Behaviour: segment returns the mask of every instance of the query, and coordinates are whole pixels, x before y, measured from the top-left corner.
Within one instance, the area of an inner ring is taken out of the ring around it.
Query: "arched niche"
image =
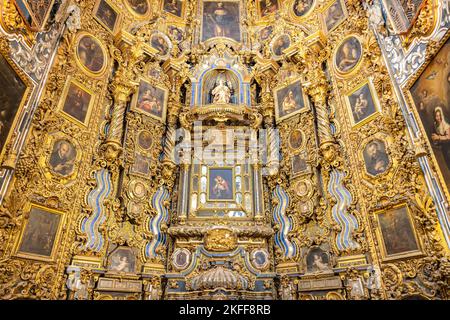
[[[202,105],[208,105],[214,103],[213,90],[218,86],[220,82],[224,83],[230,89],[231,93],[231,97],[230,104],[240,104],[240,98],[241,94],[239,78],[234,73],[229,70],[223,69],[215,69],[208,72],[203,79],[202,88]]]

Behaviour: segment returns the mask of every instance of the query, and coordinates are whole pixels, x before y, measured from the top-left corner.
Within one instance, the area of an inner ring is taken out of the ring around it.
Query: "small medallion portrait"
[[[267,268],[270,262],[269,257],[269,253],[264,249],[256,249],[258,250],[254,250],[251,254],[251,262],[253,266],[257,269],[262,270]]]
[[[369,82],[358,88],[354,91],[347,98],[347,102],[350,110],[351,116],[351,121],[353,126],[362,125],[368,122],[373,119],[375,115],[379,112],[379,105],[373,85]]]
[[[47,261],[52,260],[56,251],[55,248],[57,244],[63,215],[63,213],[38,206],[32,205],[28,220],[26,222],[22,233],[17,252],[19,256]]]
[[[97,75],[102,74],[106,67],[106,54],[102,46],[98,40],[92,36],[88,35],[84,35],[79,38],[78,43],[76,47],[77,59],[81,65],[83,70],[85,70],[88,74],[92,74]]]
[[[278,0],[258,0],[260,16],[263,17],[270,15],[274,13],[279,9],[279,5]]]
[[[234,196],[234,187],[233,178],[234,174],[232,168],[215,168],[209,169],[208,184],[208,200],[213,201],[233,201],[235,197]]]
[[[101,23],[103,25],[111,32],[113,33],[115,32],[119,16],[118,12],[114,9],[112,5],[107,2],[109,1],[103,0],[99,0],[98,4],[97,2],[97,7],[95,11],[95,16]]]
[[[142,175],[147,176],[150,174],[150,159],[137,153],[136,152],[134,159],[133,167],[132,168],[132,172],[138,174]]]
[[[310,181],[308,180],[300,180],[302,181],[298,181],[295,185],[295,192],[298,196],[302,198],[306,197],[311,193],[312,189],[312,185]]]
[[[377,176],[386,172],[389,168],[390,164],[390,160],[387,152],[387,148],[385,142],[378,139],[376,139],[369,142],[364,149],[363,154],[365,165],[367,173],[373,176]]]
[[[282,35],[280,36],[275,38],[273,41],[271,46],[272,52],[275,57],[280,57],[284,55],[283,51],[288,48],[290,47],[291,43],[290,37],[287,35]]]
[[[335,55],[335,66],[338,72],[345,74],[351,72],[358,65],[362,58],[362,54],[363,50],[362,45],[358,38],[351,36],[346,39],[343,42],[338,48]]]
[[[184,38],[184,32],[182,29],[175,26],[169,26],[168,31],[169,29],[169,34],[173,40],[177,42],[181,42]]]
[[[167,104],[168,95],[168,91],[164,89],[155,86],[151,84],[145,80],[141,79],[137,95],[135,95],[134,103],[134,109],[140,112],[150,116],[164,122]]]
[[[330,32],[336,28],[340,23],[344,21],[347,15],[345,4],[342,0],[336,0],[324,13],[323,20],[325,24],[326,30],[328,32]]]
[[[89,92],[76,82],[71,81],[66,89],[65,99],[62,107],[62,111],[73,119],[84,125],[88,124],[90,111],[92,97],[90,92]]]
[[[149,151],[152,146],[153,142],[152,135],[149,131],[145,130],[138,132],[138,139],[137,137],[138,145],[139,147],[145,151]]]
[[[294,176],[300,175],[308,171],[308,164],[306,158],[306,153],[300,153],[302,154],[295,155],[291,158],[292,174]]]
[[[310,250],[308,254],[306,259],[307,267],[307,272],[310,273],[317,273],[330,272],[332,268],[330,265],[330,259],[328,254],[320,248],[319,247],[315,247]]]
[[[143,16],[147,15],[148,14],[150,10],[150,6],[148,0],[124,0],[126,1],[126,5],[130,8],[132,12],[138,15]]]
[[[270,37],[273,33],[273,26],[267,26],[260,30],[259,35],[260,40],[263,41],[264,41],[270,38]]]
[[[172,257],[172,264],[174,265],[175,269],[180,270],[178,271],[184,270],[189,266],[191,258],[191,254],[189,250],[182,248],[184,249],[176,249],[173,254]]]
[[[181,18],[182,16],[182,14],[183,4],[181,0],[164,0],[163,3],[163,9],[164,11],[173,15]]]
[[[108,263],[108,270],[112,272],[119,273],[136,273],[136,258],[134,253],[132,249],[128,247],[119,247],[111,253]]]
[[[295,130],[290,134],[289,139],[289,145],[291,149],[297,150],[301,148],[303,144],[304,139],[303,138],[303,133],[302,131],[298,129],[299,130]]]
[[[54,144],[48,163],[53,172],[54,172],[65,177],[73,174],[75,162],[77,157],[77,153],[76,149],[72,143],[66,140],[57,140]]]
[[[290,117],[306,109],[308,105],[308,99],[305,95],[300,81],[296,81],[286,87],[275,90],[275,94],[276,114],[277,121],[281,121]]]
[[[293,4],[293,10],[294,14],[298,17],[302,17],[306,15],[312,9],[314,5],[315,0],[295,0]]]
[[[158,55],[161,57],[165,57],[169,54],[170,50],[170,44],[167,39],[160,34],[154,34],[151,38],[151,46],[158,51]]]
[[[134,180],[130,182],[130,188],[132,197],[134,197],[140,199],[141,199],[146,196],[147,192],[147,189],[143,182],[138,181]]]
[[[382,250],[384,260],[391,260],[404,257],[415,256],[421,254],[421,251],[416,232],[410,214],[408,207],[405,205],[400,205],[386,211],[381,211],[375,214],[379,229],[384,250]]]
[[[240,3],[237,1],[203,1],[202,30],[202,41],[204,42],[213,38],[222,37],[231,39],[237,42],[241,42],[240,9]]]

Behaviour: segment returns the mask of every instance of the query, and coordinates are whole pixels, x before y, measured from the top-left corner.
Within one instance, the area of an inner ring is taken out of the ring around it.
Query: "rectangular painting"
[[[376,96],[376,91],[371,82],[370,81],[362,84],[355,89],[346,97],[346,101],[350,116],[351,120],[352,126],[360,126],[367,123],[373,119],[378,114],[380,109],[378,100]]]
[[[163,0],[163,10],[168,13],[180,18],[182,17],[183,13],[183,4],[181,0]]]
[[[26,23],[31,29],[36,30],[42,30],[45,25],[47,21],[54,4],[55,0],[42,0],[38,1],[34,0],[15,0],[16,6],[18,8],[19,12]]]
[[[77,123],[87,126],[89,119],[91,111],[92,97],[92,93],[80,84],[74,81],[69,81],[66,86],[65,91],[63,95],[63,102],[60,108],[61,108],[62,112],[66,115],[68,119]]]
[[[55,210],[46,208],[36,205],[32,205],[29,213],[29,217],[25,224],[20,237],[17,249],[17,256],[32,259],[47,261],[52,261],[56,252],[56,248],[63,219],[63,213]]]
[[[426,135],[429,141],[437,163],[440,170],[443,182],[447,189],[447,194],[450,189],[450,96],[450,38],[440,50],[409,90],[412,98],[415,111],[419,118]]]
[[[342,0],[337,0],[329,6],[324,12],[322,17],[325,30],[328,33],[332,31],[340,25],[347,17],[347,12],[345,4],[346,3]]]
[[[375,214],[378,227],[378,232],[383,260],[386,261],[417,256],[422,254],[419,242],[408,207],[405,205],[400,205],[391,209],[380,211]]]
[[[136,153],[134,158],[134,162],[131,172],[137,174],[147,176],[150,174],[150,159],[140,154]]]
[[[270,15],[273,14],[278,11],[279,7],[279,5],[278,0],[258,0],[258,10],[261,17],[265,17]]]
[[[94,10],[95,14],[95,16],[101,24],[107,28],[111,33],[115,33],[118,24],[119,16],[118,10],[115,9],[108,1],[104,0],[98,0],[98,1]]]
[[[234,201],[235,197],[234,190],[234,172],[233,168],[210,168],[208,176],[208,201]]]
[[[308,168],[309,169],[307,161],[307,156],[306,152],[302,152],[304,153],[298,154],[293,156],[291,160],[292,174],[293,178],[300,175],[304,173],[308,173],[309,172]]]
[[[202,41],[204,42],[210,39],[215,38],[222,37],[231,39],[237,42],[241,42],[240,9],[240,2],[234,1],[203,1],[202,28]]]
[[[388,14],[390,20],[394,28],[397,33],[405,33],[409,31],[415,22],[426,0],[383,0],[384,7],[385,7]]]
[[[18,114],[19,110],[22,106],[27,96],[27,85],[10,65],[3,55],[0,55],[0,86],[3,90],[0,90],[0,99],[1,103],[0,114],[0,150],[3,150],[6,143],[14,126],[15,120]]]
[[[298,113],[308,109],[309,103],[308,98],[305,94],[300,80],[298,80],[285,87],[280,88],[275,90],[275,105],[276,116],[277,122],[284,120]]]
[[[168,90],[152,85],[150,82],[141,78],[137,94],[134,95],[132,106],[133,110],[144,114],[154,118],[164,123],[166,118],[166,114],[168,98]]]

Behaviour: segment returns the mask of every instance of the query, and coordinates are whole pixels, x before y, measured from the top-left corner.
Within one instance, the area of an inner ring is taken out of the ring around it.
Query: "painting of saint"
[[[164,113],[166,108],[167,98],[167,91],[154,86],[144,80],[141,80],[137,97],[136,105],[136,109],[146,114],[156,118],[163,121],[164,117]]]
[[[329,32],[336,28],[345,18],[346,16],[344,5],[341,0],[337,0],[325,11],[324,16],[324,20],[326,27],[326,31]]]
[[[85,125],[87,121],[87,116],[89,111],[91,99],[91,94],[87,92],[75,83],[71,82],[68,89],[64,105],[63,106],[62,111]]]
[[[99,42],[93,37],[89,35],[84,35],[80,40],[77,47],[77,56],[81,64],[88,70],[93,73],[100,73],[103,69],[105,65],[106,60],[104,51],[101,46]]]
[[[363,122],[376,113],[378,110],[376,102],[372,94],[371,88],[369,82],[357,90],[352,93],[348,98],[348,102],[351,110],[351,114],[353,119],[352,124],[356,125]]]
[[[208,181],[209,185],[209,200],[220,201],[227,201],[234,200],[233,175],[233,169],[229,168],[222,168],[218,169],[209,169],[209,177]]]
[[[52,212],[40,207],[32,207],[19,245],[18,253],[23,254],[42,257],[47,259],[51,258],[54,251],[55,243],[57,239],[58,230],[62,219],[62,215],[55,212]]]
[[[412,222],[408,210],[407,206],[402,206],[377,214],[377,218],[385,250],[386,256],[385,258],[387,258],[408,253],[417,253],[420,249]]]
[[[132,172],[135,173],[147,176],[150,172],[150,163],[149,158],[143,156],[137,153],[134,158],[134,163],[132,168]]]
[[[297,81],[284,88],[278,90],[275,95],[276,97],[276,116],[279,121],[284,119],[303,110],[306,106],[306,102],[302,86],[300,81]]]
[[[114,32],[118,18],[118,14],[110,4],[105,0],[100,0],[95,16],[112,32]]]
[[[53,171],[63,176],[67,176],[73,173],[77,152],[73,144],[66,140],[59,140],[54,143],[53,149],[49,159],[49,164]]]
[[[289,138],[289,143],[291,148],[294,149],[300,149],[303,143],[303,135],[301,131],[300,130],[296,130],[292,132]]]
[[[293,6],[293,10],[296,16],[301,17],[308,13],[310,11],[314,4],[314,0],[295,0]]]
[[[151,133],[148,131],[141,131],[138,136],[138,143],[139,147],[145,150],[149,150],[151,147],[153,142]]]
[[[450,190],[450,40],[448,40],[433,59],[411,88],[410,92],[416,110],[421,122],[426,135],[429,141],[442,176],[448,190]]]
[[[232,39],[238,42],[241,41],[240,18],[240,3],[233,1],[221,2],[223,1],[203,1],[203,14],[202,37],[203,42],[216,37],[223,37]]]
[[[260,34],[259,36],[261,41],[265,41],[265,40],[269,39],[273,32],[273,26],[267,26],[260,30]]]
[[[163,57],[167,55],[168,55],[170,49],[169,45],[167,41],[162,35],[157,34],[153,35],[151,39],[151,46],[157,50],[159,55]]]
[[[306,159],[306,155],[304,154],[300,154],[298,155],[294,155],[291,160],[292,164],[292,174],[295,176],[300,174],[303,173],[308,170],[308,165]]]
[[[173,26],[169,26],[169,33],[171,36],[171,38],[177,42],[181,42],[182,41],[184,37],[183,30],[177,27]]]
[[[329,257],[326,252],[319,248],[312,248],[308,254],[306,259],[307,263],[307,271],[310,273],[317,273],[326,272],[331,270],[329,258]]]
[[[10,132],[19,109],[25,97],[27,90],[27,86],[17,73],[14,70],[5,58],[0,54],[0,86],[3,90],[0,90],[0,100],[2,105],[0,109],[0,151],[3,150],[8,138]]]
[[[148,12],[150,8],[148,1],[149,0],[126,0],[129,6],[136,14],[141,15],[146,15]]]
[[[135,256],[133,252],[130,248],[121,247],[115,251],[111,254],[110,259],[109,270],[114,272],[121,273],[134,273],[136,268],[136,260]]]
[[[169,13],[178,17],[182,17],[182,5],[183,5],[181,0],[164,0],[163,3],[163,10],[168,13]]]
[[[278,0],[259,0],[259,5],[261,18],[271,14],[275,13],[279,8]]]
[[[351,36],[342,43],[338,49],[335,56],[335,63],[338,70],[343,73],[348,73],[357,66],[362,57],[362,50],[363,52],[362,46],[359,40],[355,37]]]
[[[388,169],[390,164],[390,160],[387,152],[385,142],[380,140],[376,139],[368,143],[365,148],[363,152],[366,170],[370,175],[375,176],[385,173]]]
[[[287,35],[282,35],[275,39],[272,45],[272,49],[273,53],[276,57],[280,57],[283,55],[283,51],[288,48],[291,44],[291,41],[289,36]]]

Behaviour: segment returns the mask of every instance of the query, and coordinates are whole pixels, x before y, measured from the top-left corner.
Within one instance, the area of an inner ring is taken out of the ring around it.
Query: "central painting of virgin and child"
[[[234,201],[233,174],[233,168],[209,168],[208,186],[209,185],[208,192],[209,190],[208,199],[210,201]]]
[[[240,6],[239,1],[203,1],[203,13],[202,36],[202,41],[206,41],[213,38],[224,37],[240,42],[241,41],[240,22]]]

